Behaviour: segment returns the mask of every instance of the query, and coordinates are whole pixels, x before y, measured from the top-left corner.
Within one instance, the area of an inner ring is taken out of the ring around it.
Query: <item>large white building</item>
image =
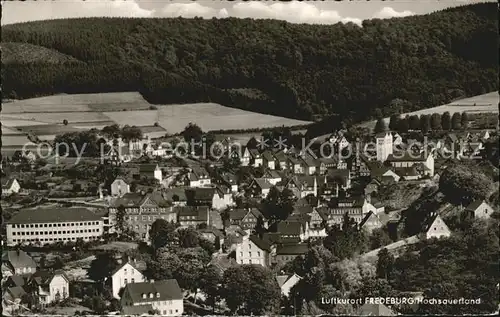
[[[242,242],[237,245],[236,250],[236,260],[238,264],[259,264],[266,267],[270,266],[270,259],[271,245],[267,239],[262,239],[257,236],[249,236],[247,235],[243,237]]]
[[[86,241],[100,239],[103,234],[103,230],[104,222],[102,217],[88,209],[84,208],[72,208],[57,207],[51,208],[25,209],[20,211],[7,222],[6,226],[7,246],[13,246],[19,244],[49,244],[59,242],[64,242],[75,241],[80,238]]]
[[[151,281],[139,283],[129,283],[125,288],[121,300],[122,312],[126,315],[136,315],[149,314],[155,312],[155,311],[164,316],[179,316],[183,314],[183,294],[176,280],[174,278],[169,280],[155,281]]]
[[[133,260],[132,262],[127,261],[121,265],[112,273],[111,278],[111,282],[113,297],[118,299],[120,298],[119,294],[121,289],[125,287],[130,283],[141,283],[146,281],[145,277],[136,267]]]

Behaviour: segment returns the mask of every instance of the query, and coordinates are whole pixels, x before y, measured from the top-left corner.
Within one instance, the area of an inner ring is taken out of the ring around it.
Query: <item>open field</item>
[[[24,135],[2,135],[1,140],[2,138],[2,147],[7,146],[22,146],[31,141]]]
[[[425,109],[403,114],[402,116],[411,115],[426,115],[428,114],[450,112],[451,115],[456,112],[481,113],[498,113],[499,111],[498,107],[500,99],[498,91],[488,93],[455,101],[451,103],[431,108]],[[369,121],[360,125],[372,129],[375,127],[376,121]],[[388,124],[390,118],[385,118],[386,123]]]
[[[190,122],[195,123],[201,127],[203,131],[227,129],[240,129],[261,128],[281,126],[289,126],[307,124],[311,122],[256,113],[228,107],[213,103],[200,103],[196,104],[166,105],[157,106],[158,110],[148,111],[104,112],[108,117],[122,125],[151,125],[157,122],[170,134],[181,132]]]
[[[217,130],[227,130],[261,128],[302,125],[310,122],[257,113],[228,107],[213,103],[204,103],[165,105],[150,105],[138,92],[123,92],[125,93],[81,94],[70,95],[66,94],[22,100],[11,100],[4,103],[0,118],[6,135],[15,135],[15,138],[6,139],[3,143],[7,146],[24,145],[27,141],[23,134],[32,133],[42,140],[53,140],[57,134],[86,130],[94,128],[101,129],[106,126],[117,124],[121,126],[127,125],[140,127],[144,134],[154,138],[161,137],[168,133],[172,134],[181,132],[190,122],[198,124],[204,131]],[[244,133],[240,135],[231,135],[238,139],[248,139],[255,134]],[[62,125],[63,120],[68,120],[68,125]],[[153,126],[158,121],[159,127]]]

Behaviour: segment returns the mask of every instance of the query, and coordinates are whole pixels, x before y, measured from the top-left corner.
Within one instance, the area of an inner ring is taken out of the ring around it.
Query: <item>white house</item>
[[[130,193],[130,186],[126,181],[119,177],[115,179],[111,185],[111,195],[120,197],[128,193]]]
[[[293,275],[280,275],[276,276],[276,279],[280,288],[281,288],[281,294],[286,297],[288,297],[291,289],[294,286],[303,278],[294,273]]]
[[[488,204],[484,201],[480,200],[476,200],[469,205],[465,208],[465,213],[472,218],[488,219],[495,210]]]
[[[122,308],[122,313],[126,315],[137,315],[148,314],[155,311],[164,316],[178,316],[182,315],[184,311],[183,300],[183,293],[175,279],[169,279],[171,280],[151,281],[136,283],[131,283],[127,284],[123,292],[123,295],[120,301]]]
[[[10,195],[14,193],[18,193],[20,191],[21,187],[19,183],[16,179],[2,179],[2,196],[5,196]]]
[[[270,265],[270,258],[271,246],[268,240],[259,237],[254,235],[251,236],[245,235],[242,240],[242,242],[237,244],[236,249],[236,262],[239,264],[259,264],[266,267]]]
[[[423,231],[420,236],[422,239],[439,238],[444,237],[448,237],[452,234],[450,230],[446,224],[439,215],[434,213],[429,219],[424,226]]]
[[[208,173],[205,169],[201,168],[197,168],[189,172],[186,176],[186,180],[185,184],[190,187],[203,187],[211,185],[211,179]]]
[[[27,284],[31,286],[35,290],[35,294],[39,297],[40,303],[47,304],[54,302],[60,301],[64,299],[69,297],[69,279],[63,271],[59,270],[53,272],[44,270],[42,271],[38,271],[29,277]]]
[[[111,279],[112,293],[114,298],[120,299],[119,292],[120,294],[120,290],[130,283],[138,283],[146,281],[144,276],[136,267],[134,261],[127,261],[118,267],[111,275]]]

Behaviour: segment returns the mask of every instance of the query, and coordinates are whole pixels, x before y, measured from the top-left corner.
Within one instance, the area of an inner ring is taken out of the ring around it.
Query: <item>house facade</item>
[[[30,287],[30,288],[35,290],[36,297],[37,295],[41,304],[49,304],[55,302],[61,301],[69,297],[69,279],[63,271],[57,270],[53,272],[47,271],[38,271],[29,277],[27,283]]]
[[[21,187],[19,183],[16,179],[2,179],[2,196],[7,196],[12,194],[17,193],[21,190]]]
[[[114,298],[120,299],[119,293],[122,288],[126,287],[127,284],[132,283],[138,283],[145,282],[146,280],[143,274],[138,270],[133,262],[127,261],[121,265],[112,273],[111,278],[112,293]]]
[[[154,281],[150,281],[138,283],[131,283],[127,284],[123,292],[123,295],[120,301],[123,314],[138,314],[136,315],[146,314],[155,311],[164,316],[179,316],[183,314],[184,310],[182,290],[180,288],[176,280],[172,279],[170,280]]]
[[[236,252],[236,262],[239,264],[259,264],[267,268],[270,264],[270,256],[271,246],[269,242],[257,236],[253,235],[252,236],[244,235],[241,243],[237,244],[235,252]]]
[[[24,251],[19,249],[17,250],[7,250],[2,252],[2,279],[6,278],[10,276],[17,275],[33,274],[37,269],[37,265],[33,258]]]

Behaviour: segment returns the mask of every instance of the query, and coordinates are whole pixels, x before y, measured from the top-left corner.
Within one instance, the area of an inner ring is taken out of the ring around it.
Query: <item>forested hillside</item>
[[[344,118],[359,120],[403,110],[409,111],[445,103],[455,98],[479,94],[497,89],[498,41],[497,5],[491,3],[458,7],[426,15],[396,19],[364,21],[363,28],[351,23],[326,26],[292,24],[276,20],[226,19],[144,19],[98,18],[55,20],[2,26],[2,46],[7,42],[32,44],[17,47],[15,51],[35,49],[39,46],[58,52],[83,63],[47,57],[34,59],[18,58],[11,56],[2,57],[3,93],[8,97],[26,98],[50,94],[122,91],[140,91],[149,102],[161,103],[210,101],[250,110],[303,119],[337,114]],[[402,103],[390,102],[397,99],[406,101]],[[19,56],[31,56],[27,51]]]

